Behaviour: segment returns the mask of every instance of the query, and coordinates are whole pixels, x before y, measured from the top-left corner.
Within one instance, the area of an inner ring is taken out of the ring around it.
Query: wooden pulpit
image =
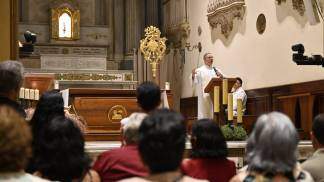
[[[213,107],[215,107],[215,101],[219,102],[219,107],[218,112],[213,109],[214,113],[214,119],[219,125],[224,124],[225,124],[225,111],[227,103],[227,93],[225,96],[225,92],[228,93],[232,90],[231,89],[235,83],[236,82],[236,78],[224,78],[226,79],[218,78],[212,78],[207,85],[204,90],[205,93],[209,93],[211,98],[213,102]],[[214,93],[215,87],[218,88],[218,99],[214,97]],[[226,98],[223,99],[223,97],[226,97]]]

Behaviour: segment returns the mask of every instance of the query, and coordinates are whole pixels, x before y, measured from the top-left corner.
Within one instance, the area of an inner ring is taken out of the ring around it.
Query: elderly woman
[[[245,182],[256,181],[313,181],[312,177],[305,171],[301,170],[297,162],[297,158],[298,134],[290,119],[284,114],[277,112],[274,112],[260,116],[257,121],[254,129],[247,142],[247,158],[248,166],[246,171],[238,174],[230,181],[235,182],[243,181]]]
[[[16,61],[5,61],[0,63],[0,105],[4,105],[12,108],[18,112],[22,117],[26,117],[26,114],[23,108],[20,104],[16,102],[19,91],[23,83],[23,75],[24,69],[22,64]]]
[[[128,118],[127,123],[123,126],[122,135],[124,145],[120,148],[109,150],[101,154],[98,158],[93,167],[93,169],[97,171],[100,176],[102,181],[117,181],[126,178],[137,176],[143,177],[148,175],[148,171],[142,162],[139,155],[138,149],[139,131],[138,131],[143,119],[147,116],[145,113],[132,113]]]

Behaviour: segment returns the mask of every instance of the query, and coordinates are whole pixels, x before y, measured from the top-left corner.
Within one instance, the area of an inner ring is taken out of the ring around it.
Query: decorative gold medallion
[[[112,107],[111,107],[109,111],[108,112],[108,120],[111,122],[121,122],[119,121],[127,116],[127,112],[125,107],[121,105],[116,105]]]

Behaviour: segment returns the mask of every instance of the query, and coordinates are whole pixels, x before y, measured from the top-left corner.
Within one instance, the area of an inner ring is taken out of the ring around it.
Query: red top
[[[136,145],[127,145],[120,148],[107,151],[101,154],[97,159],[93,167],[94,170],[100,175],[101,181],[115,181],[120,180],[126,178],[138,176],[143,177],[148,175],[148,170],[146,169],[141,161],[139,154],[138,149]]]
[[[194,159],[189,159],[183,160],[181,167],[181,169],[184,174],[194,178],[201,179],[206,179],[212,182],[228,182],[236,173],[236,169],[235,164],[234,162],[227,159],[222,159],[202,158],[192,158]]]

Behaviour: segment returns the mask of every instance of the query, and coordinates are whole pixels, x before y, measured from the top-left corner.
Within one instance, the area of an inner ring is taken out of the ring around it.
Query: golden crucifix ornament
[[[153,26],[150,26],[145,29],[145,38],[140,41],[140,49],[144,56],[144,59],[150,63],[152,67],[153,78],[157,77],[156,76],[157,67],[159,63],[162,59],[164,55],[166,49],[166,45],[165,44],[166,38],[164,37],[162,38],[160,37],[161,33],[159,29]]]

